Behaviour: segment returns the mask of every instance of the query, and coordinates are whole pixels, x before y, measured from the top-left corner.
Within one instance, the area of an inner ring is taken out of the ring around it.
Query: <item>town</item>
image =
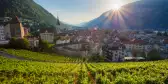
[[[39,47],[39,41],[40,39],[49,43],[49,44],[53,44],[52,48],[55,52],[56,53],[67,56],[76,56],[88,58],[88,57],[97,56],[102,56],[105,58],[102,60],[109,62],[113,62],[134,61],[139,61],[152,60],[167,59],[168,57],[168,36],[167,31],[163,31],[163,32],[159,31],[143,30],[129,30],[125,31],[112,29],[100,29],[96,27],[87,29],[83,29],[63,30],[59,30],[56,28],[42,28],[39,30],[39,35],[36,36],[30,35],[31,30],[23,25],[20,20],[17,16],[13,17],[5,17],[1,18],[0,31],[0,45],[4,45],[9,43],[10,39],[14,37],[18,39],[27,39],[29,42],[29,48],[33,49]],[[151,53],[153,55],[157,53],[159,55],[154,58],[151,58],[150,55]],[[63,27],[58,21],[57,27],[59,27],[59,29],[64,28]]]

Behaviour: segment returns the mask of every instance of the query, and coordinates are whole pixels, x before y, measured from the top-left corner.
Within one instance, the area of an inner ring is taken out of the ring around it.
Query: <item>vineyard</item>
[[[138,62],[118,63],[68,63],[54,63],[44,62],[26,61],[22,61],[13,59],[9,59],[2,57],[0,57],[0,81],[1,83],[10,84],[8,83],[17,84],[67,84],[165,84],[163,83],[168,84],[168,61],[164,61],[146,62]]]

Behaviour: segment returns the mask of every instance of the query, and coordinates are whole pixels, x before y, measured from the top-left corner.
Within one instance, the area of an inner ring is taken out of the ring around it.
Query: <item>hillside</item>
[[[168,0],[143,0],[139,1],[127,4],[122,7],[119,11],[115,11],[111,10],[104,13],[99,17],[89,22],[84,26],[89,27],[94,27],[96,26],[100,28],[104,28],[121,29],[142,29],[163,30],[167,29],[168,23],[168,17],[166,17],[168,14],[168,8],[167,3],[168,5]]]
[[[0,3],[0,8],[1,12],[0,13],[0,17],[10,17],[17,16],[21,19],[23,23],[27,23],[31,24],[30,23],[37,27],[37,24],[39,24],[38,26],[39,28],[44,27],[42,28],[47,27],[52,27],[52,28],[56,26],[57,19],[50,13],[42,7],[34,2],[33,0],[1,0]]]

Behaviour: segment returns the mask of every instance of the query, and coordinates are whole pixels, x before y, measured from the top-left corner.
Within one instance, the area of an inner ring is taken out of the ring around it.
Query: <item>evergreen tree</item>
[[[167,32],[166,31],[162,34],[165,36],[168,36]]]
[[[28,40],[24,38],[25,39],[17,39],[17,44],[19,49],[29,49],[29,41]]]
[[[152,61],[157,60],[161,60],[162,59],[159,52],[158,51],[154,49],[155,50],[150,51],[148,54],[148,55],[147,59]]]
[[[9,48],[13,48],[16,49],[17,47],[17,39],[13,37],[14,38],[11,38],[8,44],[9,46]]]
[[[157,36],[162,36],[162,33],[158,31],[157,34]]]
[[[39,45],[40,51],[44,52],[48,50],[49,48],[50,47],[48,42],[40,39],[39,41]]]
[[[20,49],[29,49],[29,41],[26,39],[21,39],[11,38],[8,45],[9,45],[9,48]]]

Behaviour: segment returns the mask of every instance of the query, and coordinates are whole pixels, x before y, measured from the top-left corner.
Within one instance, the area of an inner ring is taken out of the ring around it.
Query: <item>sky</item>
[[[56,18],[58,14],[60,20],[66,23],[75,25],[78,24],[85,22],[87,22],[93,19],[98,17],[99,16],[103,13],[114,8],[114,5],[118,4],[119,6],[123,6],[122,5],[136,1],[138,0],[33,0],[37,3],[43,7],[51,13],[52,13]]]

